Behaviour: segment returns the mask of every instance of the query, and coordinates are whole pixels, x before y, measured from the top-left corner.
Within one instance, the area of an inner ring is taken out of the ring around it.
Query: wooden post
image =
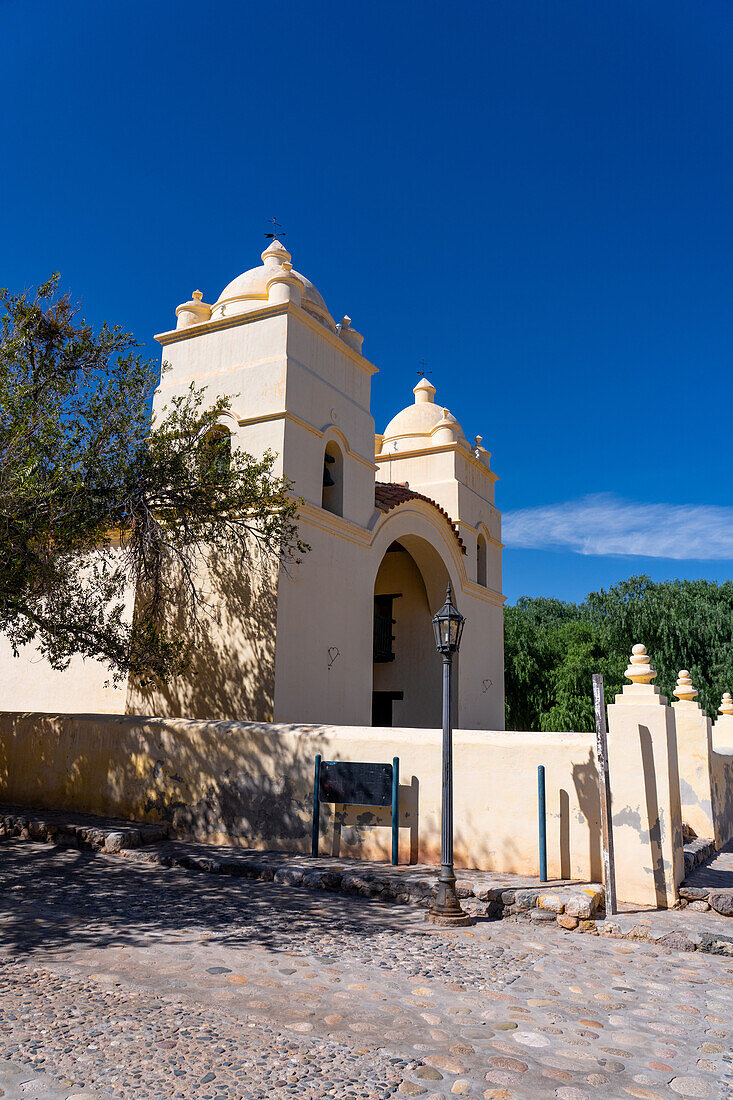
[[[608,759],[608,744],[603,676],[599,674],[592,674],[597,750],[597,761],[601,810],[605,900],[606,916],[616,915],[618,911],[616,896],[615,867],[612,824],[611,794],[610,789]]]

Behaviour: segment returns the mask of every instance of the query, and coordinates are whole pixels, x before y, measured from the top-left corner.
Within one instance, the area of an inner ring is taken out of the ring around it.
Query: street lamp
[[[453,788],[451,699],[453,654],[458,652],[465,620],[453,603],[450,583],[447,590],[445,603],[432,619],[436,648],[443,658],[443,712],[441,866],[438,878],[438,888],[434,903],[428,913],[428,920],[438,925],[464,926],[472,923],[471,917],[462,909],[456,893],[456,881],[453,865]]]

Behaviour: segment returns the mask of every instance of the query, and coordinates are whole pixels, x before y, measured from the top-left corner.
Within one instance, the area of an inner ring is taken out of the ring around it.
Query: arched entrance
[[[385,553],[376,576],[374,591],[374,628],[372,725],[440,728],[442,715],[441,660],[435,649],[431,618],[443,602],[449,577],[447,569],[434,547],[417,536],[407,535],[392,543]]]

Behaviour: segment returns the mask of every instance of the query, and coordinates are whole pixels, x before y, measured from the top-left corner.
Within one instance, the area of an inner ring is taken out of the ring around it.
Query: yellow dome
[[[388,424],[383,434],[381,454],[404,452],[438,445],[452,441],[468,446],[466,438],[460,425],[448,410],[434,403],[436,388],[423,377],[414,389],[415,402],[396,415]]]
[[[268,300],[268,284],[273,277],[283,273],[283,265],[291,263],[291,255],[278,240],[274,240],[261,255],[262,265],[244,272],[226,286],[213,306],[211,316],[212,320],[249,313],[261,308]],[[310,281],[292,268],[286,273],[300,282],[302,289],[302,308],[335,333],[336,327],[322,296]]]

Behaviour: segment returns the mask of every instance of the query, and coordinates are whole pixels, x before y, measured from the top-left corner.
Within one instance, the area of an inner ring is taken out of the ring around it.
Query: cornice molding
[[[375,462],[379,465],[389,462],[407,458],[430,456],[436,454],[454,452],[458,454],[467,462],[477,468],[494,483],[499,480],[498,475],[486,467],[469,451],[459,443],[452,443],[437,446],[375,455]]]
[[[374,375],[379,369],[363,356],[351,348],[335,334],[315,319],[305,310],[291,302],[265,306],[250,312],[204,322],[182,329],[171,330],[155,335],[154,339],[163,346],[198,337],[217,331],[249,324],[272,317],[281,316],[290,316],[312,330],[341,352],[356,366],[370,376]]]

